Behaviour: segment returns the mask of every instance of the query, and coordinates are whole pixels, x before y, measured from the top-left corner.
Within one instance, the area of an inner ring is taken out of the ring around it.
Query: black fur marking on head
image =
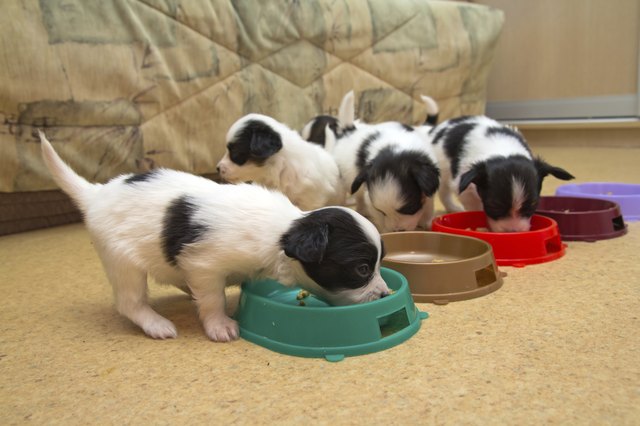
[[[316,143],[322,146],[326,145],[325,144],[325,129],[328,125],[335,135],[338,133],[338,119],[332,116],[326,115],[319,115],[314,118],[311,126],[309,135],[307,139],[308,141]]]
[[[356,164],[358,170],[361,170],[365,167],[369,153],[369,146],[380,137],[380,131],[375,131],[367,136],[362,142],[359,148],[357,153]]]
[[[165,259],[172,265],[177,265],[177,258],[181,253],[185,246],[193,243],[199,240],[208,229],[206,225],[196,223],[193,217],[198,207],[190,196],[183,196],[173,200],[167,209],[163,221],[163,228],[161,237]]]
[[[227,145],[229,156],[232,162],[241,166],[250,161],[261,167],[268,158],[277,152],[282,148],[282,141],[280,135],[267,124],[258,120],[249,120],[244,125]]]
[[[132,184],[140,182],[146,182],[150,180],[155,177],[158,173],[158,169],[154,169],[143,173],[135,174],[134,174],[130,176],[124,180],[124,183],[128,184]]]
[[[522,217],[531,217],[535,212],[539,201],[538,174],[533,162],[520,154],[507,157],[496,157],[474,165],[471,170],[462,176],[460,188],[463,191],[463,181],[469,181],[465,184],[475,183],[479,195],[482,201],[484,211],[491,219],[498,220],[510,216],[513,205],[513,180],[523,184],[524,196],[518,215]]]
[[[461,158],[464,152],[464,147],[466,142],[465,137],[478,125],[475,123],[466,123],[462,122],[450,128],[444,137],[443,145],[446,155],[450,159],[451,169],[451,174],[454,178],[458,174]]]
[[[412,132],[415,131],[415,128],[409,125],[403,123],[399,123],[400,125],[404,130],[408,132]]]
[[[403,151],[395,152],[389,147],[381,150],[372,161],[367,177],[367,184],[370,191],[376,183],[392,177],[401,188],[403,204],[397,211],[401,214],[412,215],[418,212],[423,207],[423,194],[431,198],[437,190],[439,185],[439,170],[433,161],[424,153],[417,151]]]
[[[324,208],[311,212],[294,222],[287,232],[281,237],[280,244],[286,255],[299,261],[308,276],[319,285],[329,291],[335,291],[360,288],[368,284],[374,275],[376,265],[380,257],[377,247],[353,216],[344,210],[336,208]]]
[[[519,132],[509,127],[505,126],[500,126],[498,127],[488,127],[485,133],[486,137],[488,138],[495,135],[501,135],[513,138],[517,140],[521,145],[523,147],[531,154],[530,149],[523,137]]]

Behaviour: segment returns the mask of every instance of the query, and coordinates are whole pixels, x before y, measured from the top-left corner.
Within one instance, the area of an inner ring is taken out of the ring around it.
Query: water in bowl
[[[461,258],[443,254],[433,254],[425,252],[411,251],[406,252],[395,252],[389,253],[385,256],[385,260],[391,261],[413,263],[442,263],[459,260]]]

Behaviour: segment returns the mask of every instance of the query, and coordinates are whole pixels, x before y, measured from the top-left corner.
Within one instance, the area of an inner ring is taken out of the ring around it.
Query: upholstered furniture
[[[500,10],[461,2],[416,0],[206,1],[117,0],[100,2],[76,0],[25,1],[4,3],[0,21],[1,50],[0,74],[0,234],[60,223],[80,218],[69,203],[59,201],[56,189],[39,157],[39,146],[32,130],[42,128],[61,155],[80,173],[92,181],[104,181],[118,174],[162,166],[211,175],[224,151],[227,128],[246,112],[267,113],[297,129],[318,112],[335,113],[342,95],[352,88],[356,93],[358,115],[367,121],[396,120],[420,124],[426,113],[418,95],[427,93],[440,103],[443,118],[484,112],[486,80],[504,18]]]

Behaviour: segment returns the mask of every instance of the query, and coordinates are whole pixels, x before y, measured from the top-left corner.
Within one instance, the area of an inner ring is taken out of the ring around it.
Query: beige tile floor
[[[553,262],[521,268],[501,268],[509,274],[501,290],[481,298],[442,306],[419,304],[430,316],[416,335],[403,344],[383,352],[350,358],[338,363],[280,355],[243,340],[219,345],[205,339],[190,299],[176,290],[155,286],[150,289],[154,306],[178,326],[179,338],[167,341],[152,341],[114,312],[110,289],[82,224],[1,237],[0,242],[0,292],[3,304],[0,314],[0,424],[202,424],[300,424],[304,422],[347,424],[638,424],[640,420],[640,224],[634,223],[625,237],[593,243],[570,242],[565,257]],[[640,149],[533,147],[550,162],[567,168],[581,181],[640,182]],[[551,194],[559,182],[548,179],[542,192]]]

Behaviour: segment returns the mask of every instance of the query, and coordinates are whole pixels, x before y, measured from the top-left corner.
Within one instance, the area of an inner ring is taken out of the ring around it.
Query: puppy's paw
[[[144,325],[143,329],[146,334],[151,337],[155,339],[160,339],[177,338],[177,331],[175,325],[170,321],[165,318],[158,316],[158,317]]]
[[[207,336],[212,340],[218,342],[228,342],[239,338],[239,327],[236,321],[226,316],[218,316],[220,317],[211,318],[205,321],[204,326]]]

